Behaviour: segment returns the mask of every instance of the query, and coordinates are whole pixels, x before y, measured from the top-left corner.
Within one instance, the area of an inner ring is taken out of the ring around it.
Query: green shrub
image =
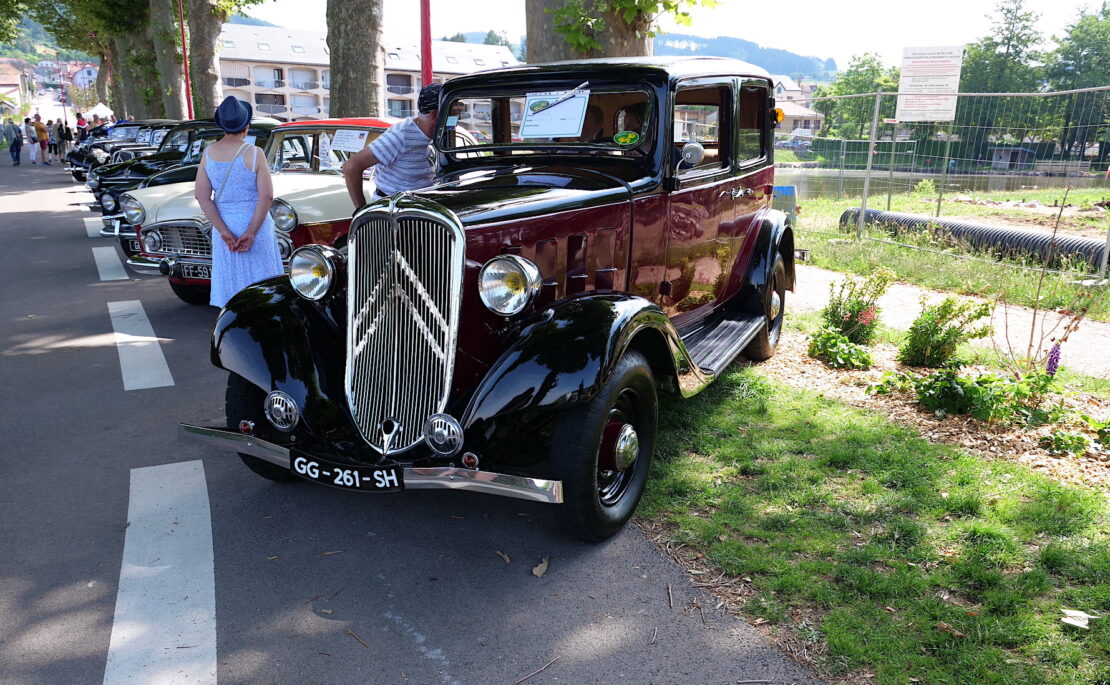
[[[1100,421],[1088,415],[1080,413],[1078,418],[1085,423],[1090,429],[1096,433],[1096,438],[1099,443],[1105,447],[1110,448],[1110,420],[1104,421]]]
[[[1046,373],[1037,372],[1016,378],[1004,377],[993,374],[963,375],[955,368],[946,368],[925,376],[917,376],[905,373],[886,373],[880,382],[867,388],[870,394],[890,394],[896,392],[914,392],[919,403],[931,410],[940,418],[956,414],[965,414],[991,423],[1022,423],[1037,425],[1057,422],[1066,415],[1062,403],[1045,407],[1046,397],[1052,389],[1054,378]]]
[[[1071,454],[1077,456],[1082,456],[1092,450],[1093,442],[1090,438],[1083,434],[1072,431],[1055,430],[1049,435],[1041,437],[1039,444],[1053,454]]]
[[[936,197],[936,185],[932,179],[923,179],[915,185],[913,192],[915,195],[925,197]]]
[[[990,315],[989,303],[978,304],[949,295],[937,305],[928,306],[922,297],[922,312],[912,324],[898,356],[899,361],[910,366],[937,368],[952,364],[958,345],[971,340],[986,337],[992,331],[989,325],[973,327],[974,323]]]
[[[852,277],[846,277],[842,282],[830,284],[830,299],[820,314],[827,327],[839,332],[851,342],[858,344],[868,344],[873,341],[879,317],[877,301],[889,288],[895,277],[894,271],[884,268],[878,268],[862,281]]]
[[[822,360],[829,366],[833,368],[863,369],[868,368],[872,365],[872,360],[866,349],[859,345],[852,342],[845,336],[834,330],[823,328],[811,336],[808,351],[809,356]]]

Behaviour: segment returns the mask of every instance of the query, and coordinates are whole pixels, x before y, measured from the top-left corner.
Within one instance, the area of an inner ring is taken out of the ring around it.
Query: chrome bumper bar
[[[563,481],[536,479],[505,474],[451,467],[403,467],[404,489],[453,489],[477,491],[495,495],[554,504],[563,502]],[[179,427],[179,439],[247,454],[288,469],[290,465],[290,453],[287,448],[250,436],[223,429],[190,425],[181,423]]]
[[[159,262],[137,255],[130,257],[127,261],[127,266],[140,273],[160,274],[159,266]]]

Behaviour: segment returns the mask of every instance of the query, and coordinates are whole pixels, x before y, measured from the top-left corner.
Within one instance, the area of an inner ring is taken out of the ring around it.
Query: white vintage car
[[[273,177],[274,199],[270,212],[276,226],[283,259],[287,260],[294,248],[311,243],[340,247],[345,241],[354,210],[341,171],[343,161],[370,143],[396,120],[369,118],[353,118],[292,122],[275,128],[266,144],[266,155]],[[128,260],[128,265],[139,272],[158,272],[166,275],[175,294],[186,303],[208,304],[211,268],[211,227],[195,199],[193,183],[177,183],[129,191],[121,197],[120,206],[127,224],[136,232],[141,252]],[[368,198],[373,190],[372,175],[367,173],[366,193]]]

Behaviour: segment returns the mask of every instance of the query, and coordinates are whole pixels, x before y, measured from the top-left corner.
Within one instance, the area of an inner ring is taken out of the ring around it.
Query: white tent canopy
[[[112,115],[114,111],[102,103],[98,103],[98,104],[84,113],[86,117],[90,117],[96,115],[102,118],[106,118]]]

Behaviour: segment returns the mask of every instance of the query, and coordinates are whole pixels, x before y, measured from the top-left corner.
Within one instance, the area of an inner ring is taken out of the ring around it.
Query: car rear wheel
[[[183,284],[170,280],[169,283],[172,290],[178,298],[187,303],[194,305],[206,305],[210,303],[210,287],[208,286]]]
[[[257,429],[267,425],[263,405],[267,394],[235,373],[229,374],[225,400],[225,412],[228,430],[241,431],[241,422],[249,420]],[[248,454],[239,453],[240,458],[253,472],[267,479],[279,482],[291,482],[300,480],[287,469]]]
[[[780,338],[784,319],[785,307],[786,281],[785,266],[781,254],[777,254],[772,269],[771,281],[763,294],[763,308],[766,319],[766,325],[752,340],[743,352],[744,356],[753,361],[764,361],[774,355]]]
[[[657,398],[655,381],[648,361],[638,352],[629,350],[617,364],[609,378],[591,401],[560,414],[553,439],[552,467],[555,477],[563,482],[564,500],[560,514],[569,532],[576,537],[595,543],[616,534],[631,517],[643,493],[654,449],[657,421]]]

